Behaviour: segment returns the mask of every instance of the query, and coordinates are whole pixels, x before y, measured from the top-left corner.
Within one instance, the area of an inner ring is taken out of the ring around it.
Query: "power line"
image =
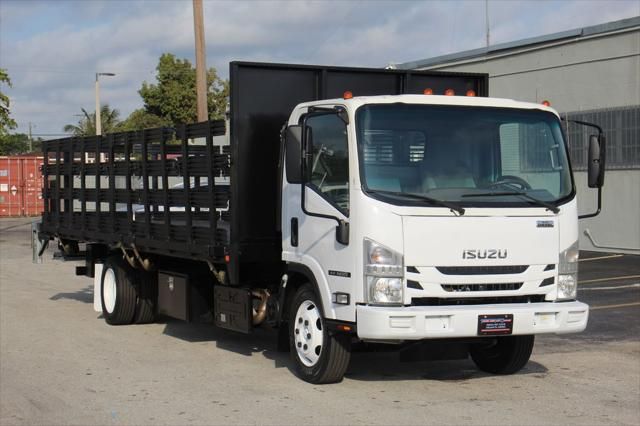
[[[17,70],[21,70],[29,72],[57,73],[64,74],[95,74],[95,70],[72,70],[58,69],[36,68],[25,67],[19,66],[15,66],[5,65],[6,68],[10,70],[13,69]],[[126,70],[124,71],[120,70],[116,73],[124,73],[145,74],[149,74],[154,72],[156,70],[140,71],[136,71]]]

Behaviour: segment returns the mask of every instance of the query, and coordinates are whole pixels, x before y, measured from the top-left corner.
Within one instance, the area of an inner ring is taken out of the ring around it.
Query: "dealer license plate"
[[[478,315],[478,335],[508,335],[512,334],[513,328],[513,314],[501,314],[497,315]]]

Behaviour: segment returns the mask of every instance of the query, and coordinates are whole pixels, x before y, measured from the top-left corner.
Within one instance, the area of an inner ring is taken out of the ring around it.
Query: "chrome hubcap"
[[[323,326],[320,313],[315,303],[311,301],[307,300],[300,305],[295,316],[294,333],[294,340],[297,353],[299,358],[304,365],[308,367],[312,367],[317,363],[323,348]]]

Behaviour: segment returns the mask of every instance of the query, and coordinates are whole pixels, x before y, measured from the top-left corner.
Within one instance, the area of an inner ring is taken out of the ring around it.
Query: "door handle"
[[[291,246],[296,247],[298,246],[298,217],[293,217],[295,218],[291,218],[291,233],[290,238]]]

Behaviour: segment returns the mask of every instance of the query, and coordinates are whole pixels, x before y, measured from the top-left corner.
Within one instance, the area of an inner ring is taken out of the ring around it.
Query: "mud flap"
[[[222,286],[218,285],[214,287],[214,307],[215,325],[219,327],[244,333],[250,333],[252,326],[252,315],[251,292],[245,289]]]

